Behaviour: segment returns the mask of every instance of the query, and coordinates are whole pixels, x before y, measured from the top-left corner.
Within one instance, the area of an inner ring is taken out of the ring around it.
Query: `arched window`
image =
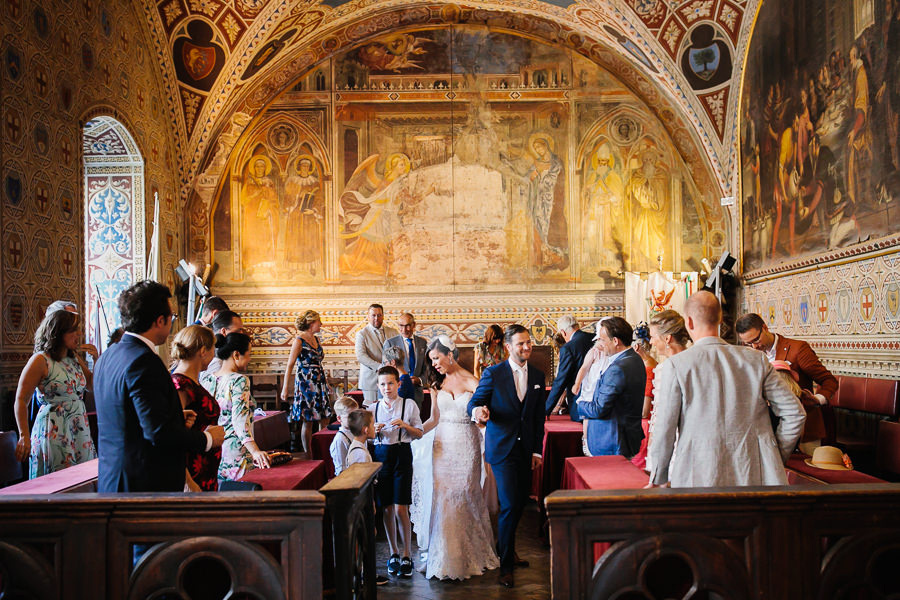
[[[119,293],[144,277],[145,246],[144,231],[144,191],[143,160],[132,136],[121,123],[110,117],[94,117],[84,125],[83,136],[85,215],[85,289],[86,340],[103,349],[109,332],[121,324],[116,302]]]

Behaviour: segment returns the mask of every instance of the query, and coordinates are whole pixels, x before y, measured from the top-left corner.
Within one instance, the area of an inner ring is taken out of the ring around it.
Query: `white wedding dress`
[[[427,552],[419,568],[427,578],[452,579],[462,580],[499,567],[488,511],[482,489],[482,435],[465,410],[471,396],[470,392],[454,397],[450,392],[438,391],[436,399],[440,413],[438,426],[421,439],[413,442],[413,502],[411,514],[420,549]]]

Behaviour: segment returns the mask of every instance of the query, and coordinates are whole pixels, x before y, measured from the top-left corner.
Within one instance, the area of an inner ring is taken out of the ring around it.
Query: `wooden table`
[[[565,459],[565,464],[561,484],[562,489],[601,489],[605,490],[620,489],[641,489],[649,482],[649,476],[642,470],[635,466],[627,459],[619,454],[610,456],[586,457],[573,457]]]
[[[255,469],[248,472],[239,480],[252,482],[260,484],[265,491],[274,490],[316,490],[325,484],[325,470],[323,461],[313,460],[301,460],[295,459],[288,463],[267,469]]]
[[[0,494],[4,495],[23,494],[50,494],[72,492],[96,492],[97,486],[98,469],[99,459],[93,460],[0,489]]]
[[[560,488],[564,467],[565,460],[569,457],[582,456],[582,424],[578,422],[573,422],[567,415],[552,416],[544,425],[544,437],[542,445],[542,467],[533,472],[532,489],[532,496],[538,500],[540,506],[543,506],[543,498],[547,495]]]
[[[338,430],[323,429],[313,434],[311,441],[310,453],[313,460],[319,460],[324,462],[327,480],[329,480],[335,477],[335,471],[333,461],[330,452],[330,446]]]
[[[290,431],[287,419],[287,413],[284,411],[267,411],[265,416],[261,417],[254,417],[253,424],[253,433],[254,439],[260,449],[268,451],[280,448],[290,443]]]
[[[641,489],[649,482],[649,476],[642,470],[634,465],[627,459],[619,454],[610,456],[586,457],[574,457],[565,459],[565,465],[561,484],[563,489],[571,489],[575,490],[594,489],[610,490],[617,489]],[[593,545],[594,564],[608,550],[611,544],[604,542],[598,542]]]

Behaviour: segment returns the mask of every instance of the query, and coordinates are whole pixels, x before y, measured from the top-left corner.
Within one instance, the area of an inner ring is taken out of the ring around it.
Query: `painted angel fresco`
[[[393,153],[384,160],[381,172],[377,169],[380,155],[374,154],[363,161],[352,175],[339,201],[339,213],[341,228],[340,236],[346,243],[340,262],[341,272],[346,275],[370,275],[387,276],[390,269],[393,243],[400,230],[399,212],[403,203],[411,199],[407,179],[412,165],[407,154]]]

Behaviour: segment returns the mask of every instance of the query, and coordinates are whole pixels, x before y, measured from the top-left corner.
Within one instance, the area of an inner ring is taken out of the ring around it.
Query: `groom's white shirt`
[[[512,370],[514,384],[516,385],[516,391],[520,402],[524,402],[526,396],[528,391],[528,365],[527,361],[521,366],[514,362],[511,357],[508,362]],[[533,453],[534,457],[542,458],[542,453]]]

